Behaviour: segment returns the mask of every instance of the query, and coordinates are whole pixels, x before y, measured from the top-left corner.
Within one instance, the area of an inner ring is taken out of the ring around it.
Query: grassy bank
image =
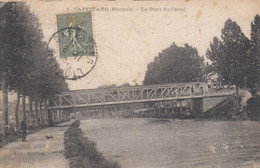
[[[117,162],[110,160],[106,159],[102,154],[101,152],[97,151],[96,144],[88,139],[89,138],[83,137],[83,135],[82,131],[79,127],[81,121],[77,120],[76,121],[72,123],[70,127],[66,130],[64,138],[64,142],[65,150],[64,155],[68,160],[69,158],[69,164],[71,168],[120,168],[120,166]]]

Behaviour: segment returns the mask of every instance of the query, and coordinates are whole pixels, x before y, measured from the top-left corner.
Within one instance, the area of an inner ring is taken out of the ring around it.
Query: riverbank
[[[9,128],[8,126],[8,135],[4,136],[1,132],[0,135],[0,149],[6,145],[22,137],[22,131],[21,129],[15,130],[14,125],[11,125],[11,123]],[[54,122],[49,126],[43,126],[43,125],[35,127],[31,126],[28,126],[27,129],[26,134],[28,135],[33,134],[37,132],[48,128],[51,127],[59,125],[59,123],[58,122]]]
[[[79,127],[80,123],[80,120],[76,120],[76,121],[72,123],[70,127],[66,130],[64,138],[64,144],[65,148],[64,155],[69,161],[69,166],[72,168],[120,168],[120,165],[116,162],[111,160],[107,160],[102,154],[102,153],[97,150],[96,145],[94,142],[90,141],[87,137],[83,137],[83,135],[82,131]]]
[[[20,130],[15,131],[13,127],[10,127],[8,132],[9,134],[8,136],[4,136],[1,132],[0,135],[0,148],[1,148],[8,144],[9,143],[10,143],[22,137],[22,131]],[[39,131],[48,128],[46,127],[39,127],[32,129],[28,129],[27,131],[27,135],[29,135],[35,133]]]
[[[72,122],[66,122],[53,127],[51,127],[41,130],[32,133],[27,136],[26,142],[22,142],[21,137],[14,141],[1,148],[0,149],[0,167],[9,168],[55,168],[69,168],[68,162],[63,155],[64,149],[64,132]],[[52,139],[46,139],[46,135],[54,137]]]

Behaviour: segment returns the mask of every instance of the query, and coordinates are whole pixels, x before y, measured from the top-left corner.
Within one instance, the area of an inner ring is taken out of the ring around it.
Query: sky
[[[57,31],[57,24],[56,15],[60,14],[80,12],[87,7],[106,7],[110,10],[112,7],[125,8],[129,7],[136,9],[133,11],[96,11],[92,12],[93,18],[94,39],[97,45],[98,53],[98,58],[97,63],[93,70],[85,77],[74,81],[67,81],[69,84],[69,88],[73,90],[95,88],[102,85],[108,85],[115,84],[120,85],[126,83],[133,85],[137,84],[141,85],[144,78],[148,63],[150,63],[159,52],[168,47],[174,42],[180,47],[187,43],[197,48],[200,55],[204,56],[214,36],[220,37],[221,30],[224,26],[224,22],[229,18],[237,22],[246,36],[250,39],[250,24],[256,14],[259,14],[260,8],[260,1],[246,0],[233,0],[229,1],[225,0],[212,1],[198,0],[153,1],[100,1],[76,1],[57,1],[51,2],[37,1],[32,1],[28,2],[32,12],[38,17],[41,24],[44,36],[44,40],[48,41],[53,33]],[[182,8],[184,11],[170,11],[172,8]],[[163,11],[164,8],[169,8],[169,11]],[[161,11],[155,11],[155,8],[161,9]],[[149,11],[143,11],[146,7]]]

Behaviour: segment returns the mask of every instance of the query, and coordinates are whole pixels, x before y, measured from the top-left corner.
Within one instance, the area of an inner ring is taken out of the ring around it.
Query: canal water
[[[240,168],[238,167],[247,168],[260,167],[260,122],[244,121],[198,121],[186,120],[182,121],[151,119],[138,119],[102,119],[82,120],[80,126],[83,131],[85,136],[96,143],[98,150],[102,152],[106,157],[117,161],[121,164],[122,168],[188,168],[192,167],[207,168]]]

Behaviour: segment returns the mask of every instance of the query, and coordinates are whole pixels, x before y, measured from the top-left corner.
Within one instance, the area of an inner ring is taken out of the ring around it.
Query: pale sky
[[[71,13],[76,12],[85,7],[127,7],[139,9],[133,12],[97,11],[93,12],[94,37],[98,50],[98,60],[96,65],[92,72],[85,77],[76,81],[68,81],[70,89],[80,89],[95,88],[101,85],[106,85],[115,84],[120,85],[124,83],[128,83],[132,85],[141,84],[144,79],[147,64],[153,60],[156,55],[164,49],[168,47],[174,42],[178,45],[182,46],[187,43],[198,49],[200,55],[204,56],[208,47],[214,36],[219,37],[225,21],[229,18],[238,23],[246,36],[250,39],[250,24],[256,14],[259,14],[260,8],[260,1],[246,0],[235,0],[231,1],[223,0],[214,1],[196,0],[177,0],[173,1],[150,1],[148,2],[134,1],[105,1],[99,2],[93,1],[29,2],[31,9],[39,18],[46,41],[48,41],[52,34],[57,31],[56,18],[56,14]],[[185,11],[149,11],[147,12],[141,11],[141,7],[146,8],[168,8],[185,8]]]

